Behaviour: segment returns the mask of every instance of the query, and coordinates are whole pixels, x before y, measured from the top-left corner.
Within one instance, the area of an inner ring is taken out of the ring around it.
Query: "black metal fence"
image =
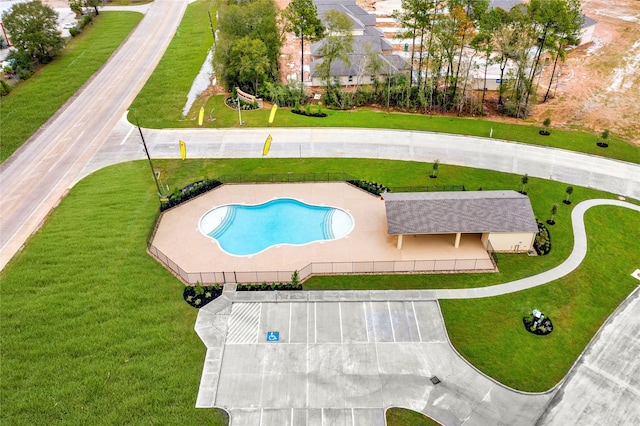
[[[229,174],[218,177],[217,180],[224,183],[293,183],[316,182],[337,182],[351,180],[355,180],[356,178],[347,174],[342,172],[330,173],[298,173],[288,172],[290,173],[268,174]]]
[[[417,186],[395,187],[390,187],[391,192],[434,192],[457,191],[466,191],[465,185],[444,185],[442,186]]]
[[[492,272],[497,270],[493,257],[473,259],[442,259],[420,260],[378,261],[337,262],[313,262],[299,270],[299,280],[303,281],[312,276],[317,275],[389,274],[400,273],[429,273]],[[184,282],[190,284],[242,283],[289,282],[294,271],[229,271],[207,272],[186,272],[154,246],[150,245],[148,251]]]

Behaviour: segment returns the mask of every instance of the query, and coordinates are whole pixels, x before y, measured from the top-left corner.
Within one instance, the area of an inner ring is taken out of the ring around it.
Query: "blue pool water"
[[[317,241],[337,239],[349,233],[353,227],[353,220],[347,212],[338,208],[310,205],[294,199],[280,198],[258,205],[249,205],[231,204],[215,208],[206,213],[200,220],[199,229],[205,234],[216,240],[222,249],[231,255],[246,256],[256,254],[271,247],[284,244],[295,245],[302,245]]]

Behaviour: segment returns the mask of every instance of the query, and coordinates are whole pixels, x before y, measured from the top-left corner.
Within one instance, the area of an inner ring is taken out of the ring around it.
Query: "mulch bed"
[[[545,335],[550,334],[553,330],[553,325],[550,319],[545,317],[541,322],[534,326],[534,321],[532,317],[523,317],[523,322],[525,329],[531,333],[538,335]]]
[[[218,297],[222,294],[222,286],[185,286],[183,293],[183,297],[186,302],[193,307],[199,309]]]

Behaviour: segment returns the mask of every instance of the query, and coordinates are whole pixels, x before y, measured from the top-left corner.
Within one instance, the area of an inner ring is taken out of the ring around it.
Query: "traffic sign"
[[[277,331],[268,331],[267,333],[266,340],[269,342],[278,342],[279,340],[279,332]]]

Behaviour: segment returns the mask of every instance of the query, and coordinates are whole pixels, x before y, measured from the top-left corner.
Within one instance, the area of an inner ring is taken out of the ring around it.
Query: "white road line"
[[[310,319],[309,315],[309,311],[311,304],[307,303],[306,328],[307,333],[306,344],[306,373],[305,377],[306,381],[306,396],[305,400],[306,416],[306,423],[308,426],[309,404],[309,323],[308,325]]]
[[[352,426],[356,425],[355,424],[354,409],[355,408],[351,408],[351,414]]]
[[[366,302],[363,301],[362,303],[364,316],[364,320],[365,330],[367,337],[367,343],[370,343],[370,338],[368,330],[367,314],[366,309]]]
[[[417,315],[415,309],[415,305],[414,301],[411,301],[413,311],[414,315],[414,319],[418,333],[420,342],[422,342],[421,331],[420,333],[420,328]]]
[[[134,127],[131,127],[126,135],[120,144],[121,145],[123,145],[127,140],[134,129]]]
[[[341,343],[345,343],[343,341],[343,334],[342,319],[341,306],[341,302],[339,302],[339,317],[340,329],[341,339]]]
[[[292,314],[292,303],[289,303],[289,308],[290,306],[289,313],[289,322],[288,337],[288,341],[290,344],[292,340],[291,337],[291,332]]]
[[[317,343],[317,302],[314,302],[314,343]]]
[[[260,337],[259,339],[260,331],[260,320],[261,318],[262,302],[259,306],[258,321],[258,325],[256,331],[256,342],[260,342]]]
[[[389,317],[392,333],[394,343],[396,343],[395,333],[394,329],[392,316],[390,308],[390,303],[391,302],[387,301],[388,310],[389,314]]]
[[[260,420],[259,425],[262,426],[263,422],[262,419],[263,421],[263,410],[265,409],[261,408],[260,409]]]

